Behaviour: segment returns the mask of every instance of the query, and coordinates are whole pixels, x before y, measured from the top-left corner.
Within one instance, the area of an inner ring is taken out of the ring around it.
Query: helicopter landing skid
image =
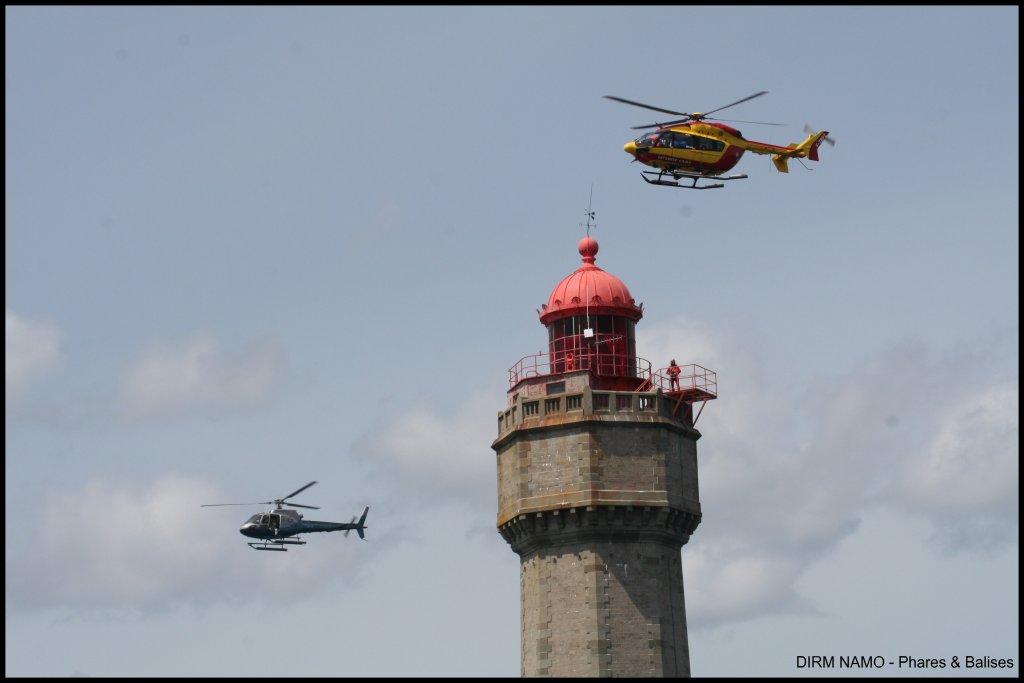
[[[725,184],[717,183],[708,185],[700,186],[696,184],[698,180],[709,178],[709,176],[694,174],[675,172],[661,172],[656,174],[652,171],[642,171],[642,178],[646,183],[674,187],[678,187],[686,189],[712,189],[723,188]],[[741,174],[730,176],[719,176],[713,178],[716,180],[724,180],[743,179],[749,177],[745,174]],[[675,182],[682,178],[690,179],[693,183],[688,186]],[[668,175],[676,180],[667,180],[663,178]],[[657,175],[656,179],[651,179],[646,176],[651,175],[652,176]]]
[[[279,540],[270,540],[262,542],[249,542],[248,545],[252,548],[257,550],[272,551],[288,551],[284,545],[303,545],[307,542],[296,539],[281,539]]]

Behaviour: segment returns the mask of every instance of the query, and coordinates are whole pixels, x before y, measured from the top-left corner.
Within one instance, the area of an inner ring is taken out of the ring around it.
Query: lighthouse
[[[497,463],[498,512],[497,529],[520,559],[521,671],[522,676],[690,676],[681,550],[701,521],[696,444],[701,435],[693,425],[707,401],[717,398],[717,374],[698,365],[656,366],[636,354],[635,327],[644,315],[624,282],[596,265],[598,242],[588,235],[577,244],[583,264],[557,284],[538,314],[547,332],[547,350],[523,357],[510,368],[507,406],[498,413],[498,436],[492,444]]]

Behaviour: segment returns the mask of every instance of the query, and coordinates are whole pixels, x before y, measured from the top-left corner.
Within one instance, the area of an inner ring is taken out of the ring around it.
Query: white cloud
[[[734,348],[734,342],[721,333],[709,330],[702,322],[679,316],[669,320],[656,322],[637,326],[637,347],[639,355],[649,360],[655,369],[667,366],[672,358],[680,365],[696,364],[712,370],[719,366],[722,359],[728,359],[732,375],[736,373],[736,362],[741,357],[745,360],[749,360],[749,354],[739,348]],[[747,366],[746,370],[754,370],[753,366]]]
[[[160,345],[149,350],[125,371],[121,385],[120,399],[126,413],[133,417],[151,417],[172,414],[194,414],[217,415],[227,412],[251,409],[267,403],[282,377],[284,364],[283,355],[274,345],[263,344],[236,351],[222,351],[215,340],[205,335],[197,335],[177,345]]]
[[[95,478],[76,490],[51,493],[41,505],[38,529],[24,538],[7,533],[6,596],[8,605],[25,610],[52,607],[162,609],[185,603],[203,607],[222,601],[292,601],[313,595],[342,572],[350,582],[358,571],[353,554],[345,555],[344,544],[325,542],[303,555],[303,562],[280,561],[293,553],[259,553],[247,547],[237,530],[243,520],[260,507],[201,508],[200,504],[230,502],[215,486],[198,478],[169,474],[147,485],[134,486],[122,481]]]
[[[8,308],[5,319],[5,398],[8,407],[24,394],[33,380],[53,368],[60,359],[60,331],[54,324],[44,321],[33,321],[18,315]]]
[[[1002,504],[1016,499],[1018,490],[1019,436],[1019,383],[1015,380],[1004,385],[993,387],[983,393],[966,396],[942,416],[942,427],[925,448],[909,457],[902,468],[901,485],[914,502],[925,507],[946,509],[960,513]]]
[[[454,415],[440,415],[425,408],[416,408],[403,413],[396,419],[386,422],[379,420],[373,430],[359,440],[355,448],[378,473],[380,479],[401,490],[401,499],[418,498],[428,492],[439,497],[483,504],[496,501],[496,475],[494,451],[488,447],[497,436],[497,415],[503,395],[496,391],[480,393],[458,407]]]
[[[804,568],[799,558],[774,557],[761,553],[744,554],[741,549],[727,549],[709,544],[698,548],[684,550],[684,585],[688,621],[694,625],[709,626],[747,617],[754,613],[786,613],[807,612],[812,610],[794,593],[794,584]]]
[[[927,444],[910,454],[903,463],[894,486],[894,497],[908,508],[941,520],[938,537],[947,545],[984,545],[1016,531],[1016,525],[1008,522],[1017,517],[1019,502],[1019,381],[1015,380],[964,396],[940,416],[940,429]]]

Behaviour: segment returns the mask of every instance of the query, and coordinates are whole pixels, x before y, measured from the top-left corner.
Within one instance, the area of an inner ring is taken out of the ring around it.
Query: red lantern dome
[[[636,323],[642,316],[642,307],[637,305],[626,285],[618,278],[595,265],[596,256],[599,246],[596,240],[588,236],[579,241],[578,249],[582,257],[583,265],[556,285],[547,302],[540,312],[540,322],[545,325],[564,318],[585,315],[609,315],[627,318]]]

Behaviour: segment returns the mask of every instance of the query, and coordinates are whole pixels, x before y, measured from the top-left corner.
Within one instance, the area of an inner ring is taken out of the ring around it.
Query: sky
[[[637,327],[637,354],[661,367],[672,357],[716,371],[719,391],[697,422],[702,522],[682,552],[692,674],[699,676],[842,676],[862,671],[800,667],[801,656],[943,659],[943,670],[890,665],[872,675],[1019,676],[1019,7],[541,7],[5,7],[5,672],[7,676],[286,676],[519,677],[519,560],[497,532],[495,439],[511,366],[547,345],[537,312],[558,282],[578,267],[587,206],[596,213],[597,265],[624,281],[645,312]],[[622,148],[653,113],[602,97],[612,95],[683,112],[709,111],[763,90],[769,93],[718,115],[785,126],[735,124],[747,138],[782,145],[803,140],[805,124],[831,133],[818,162],[793,163],[785,176],[764,156],[745,154],[734,171],[750,176],[704,192],[646,185]],[[345,521],[369,505],[367,540],[324,533],[288,553],[254,553],[237,530],[261,506],[200,508],[202,504],[272,500],[317,480],[296,498],[309,519]],[[1012,668],[953,669],[968,657],[1012,660]]]

